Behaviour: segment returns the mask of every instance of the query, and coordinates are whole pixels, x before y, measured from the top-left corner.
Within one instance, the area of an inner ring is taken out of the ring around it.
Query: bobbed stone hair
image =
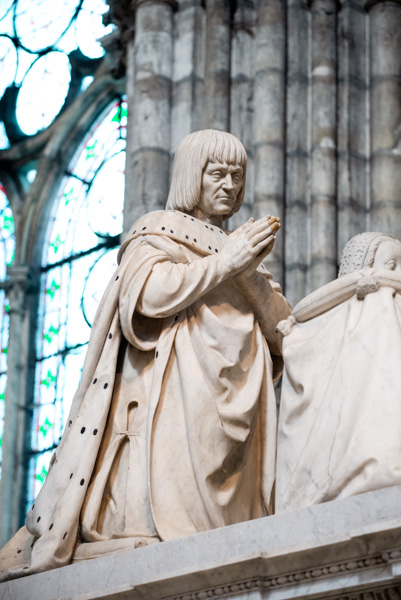
[[[240,140],[232,134],[217,130],[207,129],[191,133],[181,140],[176,152],[173,165],[171,185],[166,206],[167,210],[178,210],[184,212],[191,212],[198,204],[200,200],[203,172],[208,163],[226,163],[230,165],[240,165],[243,169],[243,184],[238,194],[237,200],[232,212],[224,217],[226,219],[232,216],[241,206],[244,197],[245,189],[247,155],[244,147]]]

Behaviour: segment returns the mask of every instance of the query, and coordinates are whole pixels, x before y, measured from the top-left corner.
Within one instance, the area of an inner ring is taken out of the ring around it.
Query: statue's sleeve
[[[268,343],[271,354],[279,357],[282,353],[282,334],[276,328],[278,322],[288,317],[291,312],[291,307],[282,292],[280,285],[272,280],[272,275],[266,270],[263,272],[255,272],[251,277],[243,278],[240,273],[236,278],[239,287],[247,298],[251,305],[262,332]],[[278,371],[282,370],[281,360]]]
[[[154,349],[160,334],[162,325],[162,318],[170,316],[189,306],[230,275],[229,268],[219,256],[209,256],[189,262],[180,245],[160,236],[148,236],[144,239],[132,242],[135,246],[128,249],[126,259],[128,263],[122,279],[118,303],[119,307],[119,318],[122,332],[125,338],[136,347],[144,351]]]
[[[189,306],[223,281],[230,274],[223,262],[216,256],[209,256],[184,263],[176,263],[167,254],[165,260],[159,261],[154,265],[137,300],[136,309],[139,313],[147,317],[162,318],[170,316]],[[153,252],[150,246],[148,252]]]

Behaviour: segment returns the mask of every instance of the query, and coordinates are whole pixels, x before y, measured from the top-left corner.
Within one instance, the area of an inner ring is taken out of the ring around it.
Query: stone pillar
[[[205,122],[205,127],[221,130],[229,131],[230,73],[231,38],[231,4],[230,0],[206,0],[206,39],[205,62],[205,96],[204,100]]]
[[[286,269],[285,274],[285,294],[293,306],[307,294],[306,280],[308,264],[308,195],[309,141],[308,137],[309,125],[309,90],[308,86],[310,14],[302,0],[289,0],[287,15],[287,81],[286,126],[286,204],[285,225],[286,229],[285,246]]]
[[[10,308],[9,312],[10,318],[7,382],[5,398],[5,412],[3,442],[3,452],[2,471],[0,485],[0,545],[5,544],[20,526],[21,516],[25,508],[26,484],[26,470],[27,466],[23,464],[25,444],[30,436],[29,418],[25,407],[29,365],[30,339],[35,337],[30,330],[30,299],[27,295],[32,288],[29,266],[11,266],[8,270],[10,276],[6,283],[6,291],[9,301]]]
[[[230,223],[229,227],[234,228],[247,220],[252,214],[253,185],[254,181],[253,174],[254,169],[253,152],[253,100],[254,78],[254,55],[255,8],[246,0],[238,0],[233,19],[231,49],[231,79],[230,102],[230,131],[242,141],[247,151],[248,156],[246,193],[240,213],[236,214]]]
[[[336,222],[336,164],[337,136],[337,108],[336,69],[337,65],[336,48],[336,15],[337,11],[336,0],[314,0],[311,9],[312,13],[311,80],[311,152],[311,171],[310,242],[310,265],[308,275],[308,292],[313,290],[336,278],[337,274],[336,257],[337,253],[336,242],[337,231]]]
[[[171,104],[173,37],[173,14],[177,4],[175,0],[135,0],[133,6],[135,10],[135,38],[130,40],[127,45],[127,81],[128,115],[126,161],[126,181],[124,219],[124,231],[128,231],[132,224],[142,215],[150,211],[164,208],[168,193],[169,183]]]
[[[255,53],[254,112],[254,143],[255,183],[253,217],[257,218],[268,213],[284,219],[284,193],[285,171],[284,143],[285,135],[285,77],[286,55],[286,4],[284,0],[259,0],[257,6]],[[278,234],[273,254],[268,257],[267,265],[272,271],[276,280],[283,281],[283,272],[284,226]]]
[[[194,131],[201,129],[204,125],[203,115],[205,110],[203,97],[204,89],[205,55],[204,51],[205,41],[205,31],[206,13],[200,0],[194,0],[190,2],[183,3],[175,17],[174,57],[172,105],[172,120],[171,151],[173,155],[181,138]]]
[[[364,6],[364,0],[344,0],[338,16],[338,169],[337,177],[338,215],[338,260],[346,243],[356,234],[369,229],[368,214],[370,205],[369,156],[369,116],[368,71],[369,64],[367,40],[367,27],[368,21]]]
[[[401,4],[397,1],[381,1],[373,0],[368,2],[366,8],[369,12],[370,28],[370,72],[371,78],[370,99],[371,163],[371,229],[390,233],[401,239]]]

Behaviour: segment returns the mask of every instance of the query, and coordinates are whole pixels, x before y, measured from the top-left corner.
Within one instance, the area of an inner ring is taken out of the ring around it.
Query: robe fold
[[[293,318],[297,320],[283,340],[283,352],[285,367],[282,385],[278,437],[276,486],[276,512],[298,509],[323,502],[401,484],[401,378],[399,374],[401,362],[401,278],[397,273],[382,269],[366,269],[345,275],[310,294],[295,307]]]
[[[167,540],[263,516],[269,512],[275,474],[276,412],[272,373],[272,357],[252,307],[237,276],[231,276],[219,255],[228,236],[223,231],[178,211],[156,211],[137,221],[119,252],[120,263],[97,310],[81,381],[60,445],[55,452],[46,481],[27,518],[27,529],[34,538],[31,556],[22,574],[37,572],[124,548]],[[265,268],[260,266],[258,277],[264,277],[269,293],[261,308],[273,324],[289,315],[289,305]],[[276,349],[281,340],[279,332],[271,342]]]

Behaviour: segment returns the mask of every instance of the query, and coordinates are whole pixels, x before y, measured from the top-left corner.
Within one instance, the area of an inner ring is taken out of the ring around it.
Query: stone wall
[[[125,229],[143,212],[164,206],[169,183],[169,167],[179,140],[189,132],[202,128],[227,129],[242,139],[249,155],[247,192],[242,212],[229,227],[234,227],[251,215],[257,217],[267,213],[278,214],[285,224],[268,263],[274,274],[284,285],[290,301],[294,303],[311,291],[335,278],[342,248],[352,235],[367,230],[382,230],[401,237],[401,144],[401,5],[398,1],[330,0],[236,0],[183,0],[179,2],[147,0],[136,5],[134,34],[127,47],[128,61],[132,66],[128,73],[129,121]]]

